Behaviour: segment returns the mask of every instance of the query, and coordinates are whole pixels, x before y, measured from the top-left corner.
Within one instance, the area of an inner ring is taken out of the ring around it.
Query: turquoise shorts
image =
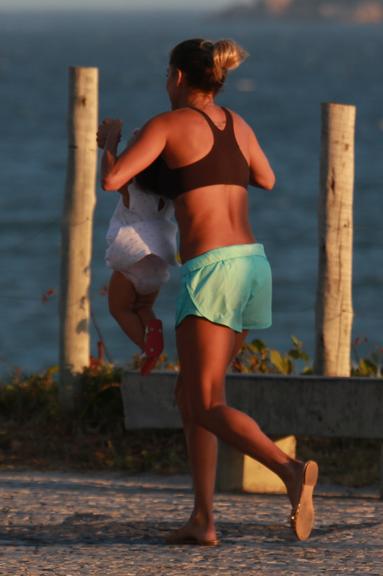
[[[227,326],[237,332],[253,329],[263,329],[271,326],[272,282],[271,269],[262,244],[254,244],[234,245],[211,250],[187,261],[183,266],[182,283],[176,306],[176,328],[184,318],[191,315],[205,318],[214,323]]]

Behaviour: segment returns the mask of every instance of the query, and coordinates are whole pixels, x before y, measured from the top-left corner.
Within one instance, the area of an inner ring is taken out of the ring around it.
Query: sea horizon
[[[124,120],[124,137],[154,114],[170,108],[164,87],[169,49],[184,37],[235,38],[250,52],[250,58],[230,76],[218,102],[238,111],[253,126],[278,176],[275,191],[249,190],[250,218],[258,241],[264,244],[272,266],[274,282],[273,328],[251,334],[282,351],[289,348],[291,334],[301,339],[312,357],[314,348],[314,315],[318,253],[317,206],[319,192],[320,102],[335,101],[357,105],[355,202],[354,207],[354,337],[369,338],[367,347],[382,346],[383,313],[379,311],[383,283],[381,217],[383,209],[381,156],[383,151],[383,85],[373,64],[383,52],[382,27],[344,24],[254,23],[212,21],[204,17],[182,18],[183,12],[158,20],[141,14],[124,19],[117,15],[85,14],[73,21],[70,10],[65,17],[44,10],[45,18],[25,12],[0,18],[0,119],[6,138],[0,141],[2,184],[0,221],[1,247],[0,307],[3,321],[0,327],[0,372],[13,369],[38,370],[58,362],[58,300],[60,249],[60,224],[66,175],[68,66],[97,66],[100,71],[100,117],[117,116]],[[98,184],[94,231],[91,301],[94,313],[114,361],[125,363],[137,349],[129,343],[108,313],[106,299],[100,294],[110,275],[104,263],[105,233],[117,196],[103,192]],[[175,358],[174,317],[174,295],[178,289],[179,271],[175,271],[159,297],[157,311],[165,323],[166,351]],[[97,334],[92,326],[92,354],[96,353]],[[44,295],[52,288],[53,294],[44,301]]]

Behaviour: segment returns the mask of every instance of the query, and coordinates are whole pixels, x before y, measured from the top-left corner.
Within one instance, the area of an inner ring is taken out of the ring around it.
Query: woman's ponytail
[[[242,47],[233,40],[229,39],[224,39],[218,41],[213,44],[212,53],[215,75],[218,81],[225,79],[228,71],[236,68],[247,58],[248,54]]]
[[[228,71],[238,67],[241,63],[248,55],[246,51],[234,41],[229,39],[220,40],[214,43],[208,40],[196,38],[184,41],[179,44],[171,51],[170,58],[170,65],[183,71],[186,75],[188,81],[191,86],[206,92],[212,92],[217,93],[223,86]]]

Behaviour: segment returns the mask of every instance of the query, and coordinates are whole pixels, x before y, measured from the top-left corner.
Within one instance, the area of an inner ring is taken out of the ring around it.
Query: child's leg
[[[135,309],[145,327],[144,342],[144,357],[143,357],[140,370],[142,375],[148,375],[155,366],[161,353],[162,353],[164,345],[162,327],[162,322],[156,318],[152,307],[159,291],[153,293],[144,295],[139,295],[136,302]]]
[[[136,302],[135,309],[144,326],[144,346],[143,350],[146,356],[149,356],[157,359],[162,352],[164,347],[162,322],[158,319],[156,317],[152,307],[159,292],[159,290],[150,294],[143,295],[139,295]]]
[[[143,350],[145,343],[145,326],[141,315],[138,313],[137,304],[141,296],[137,294],[135,287],[131,281],[118,271],[114,271],[110,280],[108,292],[109,310],[112,315],[129,338],[138,346]]]
[[[136,289],[132,281],[120,272],[114,271],[109,284],[108,296],[109,300],[109,310],[122,329],[134,343],[147,353],[148,343],[148,336],[145,329],[154,325],[159,322],[154,313],[152,307],[159,291],[153,292],[149,294],[139,294]],[[158,338],[155,338],[156,342],[156,351],[160,346],[162,351],[163,344],[157,342]],[[149,340],[153,340],[153,335]]]
[[[139,316],[144,327],[148,325],[151,321],[156,319],[155,312],[154,314],[153,307],[154,303],[159,293],[158,290],[149,294],[137,294],[136,303],[135,301],[134,310],[138,316]]]

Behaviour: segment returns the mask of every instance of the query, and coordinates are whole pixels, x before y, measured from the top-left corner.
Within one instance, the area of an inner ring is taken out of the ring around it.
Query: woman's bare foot
[[[295,509],[299,501],[301,490],[303,478],[303,474],[305,465],[303,461],[293,461],[289,466],[289,472],[288,477],[284,479],[287,491],[287,494],[291,504],[293,510]]]
[[[190,544],[206,546],[213,546],[219,544],[213,520],[206,522],[202,521],[193,515],[186,524],[180,528],[173,531],[166,537],[165,542],[168,544]]]

